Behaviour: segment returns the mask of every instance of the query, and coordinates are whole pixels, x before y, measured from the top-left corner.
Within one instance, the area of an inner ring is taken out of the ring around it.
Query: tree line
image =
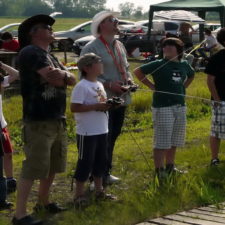
[[[90,18],[94,16],[98,12],[105,9],[106,0],[0,0],[0,16],[19,17],[25,17],[30,16],[41,13],[45,14],[49,14],[56,11],[63,12],[62,17]],[[119,5],[119,9],[121,16],[129,18],[140,19],[148,19],[148,6],[145,7],[145,11],[143,11],[143,7],[139,6],[137,7],[132,3],[129,0],[124,2]],[[217,20],[219,16],[215,13],[211,12],[206,14],[209,20]]]
[[[106,0],[0,0],[0,16],[12,16],[16,17],[21,16],[26,16],[24,17],[30,16],[41,13],[45,14],[49,14],[55,11],[59,11],[63,13],[63,17],[75,17],[84,18],[91,17],[98,12],[105,9]]]

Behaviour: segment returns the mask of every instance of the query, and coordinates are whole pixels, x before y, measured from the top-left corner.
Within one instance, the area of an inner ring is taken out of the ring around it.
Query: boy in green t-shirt
[[[190,65],[185,61],[181,60],[183,55],[183,42],[176,38],[166,38],[163,43],[163,52],[164,58],[141,66],[141,67],[135,69],[134,73],[141,82],[154,91],[153,98],[153,116],[154,138],[154,161],[156,173],[159,177],[163,177],[165,173],[182,172],[176,169],[174,165],[176,148],[184,145],[185,136],[186,120],[185,90],[194,79],[194,71]],[[152,74],[153,82],[146,77],[147,74]]]

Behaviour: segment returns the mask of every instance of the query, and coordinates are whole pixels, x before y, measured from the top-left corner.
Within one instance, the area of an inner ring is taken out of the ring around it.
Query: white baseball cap
[[[98,32],[98,28],[101,22],[108,17],[113,16],[114,16],[114,13],[109,11],[102,11],[98,13],[93,17],[93,18],[91,26],[91,31],[92,35],[96,37],[96,38],[100,36],[100,34]]]

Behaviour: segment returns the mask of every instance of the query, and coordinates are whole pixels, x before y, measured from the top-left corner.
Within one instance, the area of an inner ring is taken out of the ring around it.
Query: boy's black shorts
[[[107,157],[107,151],[108,135],[107,133],[105,134],[89,136],[77,135],[77,142],[78,154],[79,152],[78,158],[77,165],[75,173],[74,178],[79,181],[82,182],[86,181],[89,177],[91,175],[95,176],[96,177],[101,177],[104,175],[106,168],[108,155]]]

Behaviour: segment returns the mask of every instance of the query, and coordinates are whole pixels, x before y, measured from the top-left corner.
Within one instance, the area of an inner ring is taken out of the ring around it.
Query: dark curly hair
[[[163,48],[168,45],[171,46],[175,46],[177,50],[178,56],[178,58],[180,61],[183,56],[184,46],[184,44],[180,39],[171,37],[172,38],[167,38],[163,41],[162,46]]]
[[[13,35],[9,32],[4,32],[3,34],[2,32],[1,38],[2,40],[6,40],[13,39]]]

